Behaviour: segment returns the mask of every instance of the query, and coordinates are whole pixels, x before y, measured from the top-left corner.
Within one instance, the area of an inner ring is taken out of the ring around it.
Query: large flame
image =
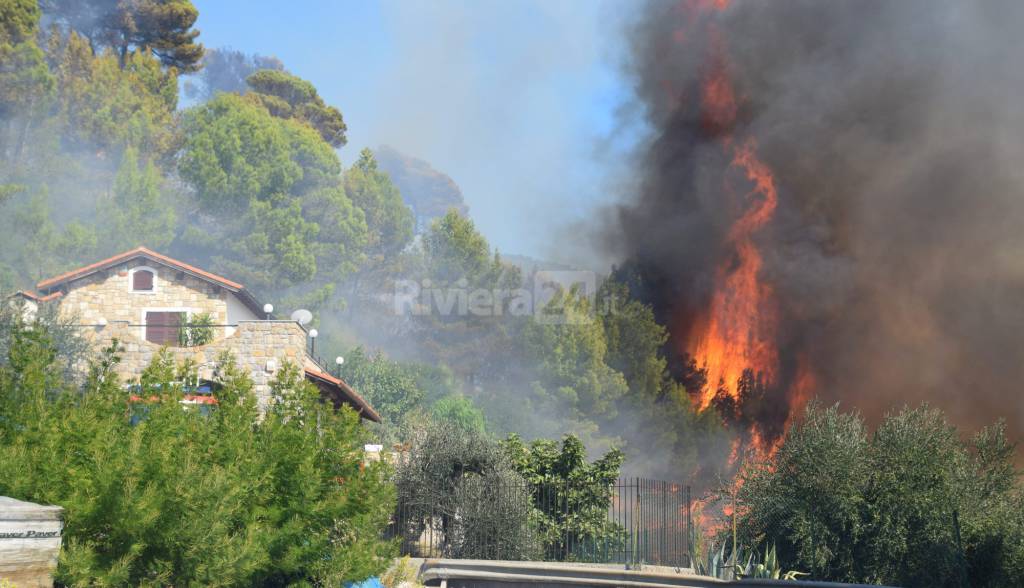
[[[727,254],[716,269],[709,305],[691,321],[686,350],[706,372],[707,384],[693,399],[700,410],[708,408],[719,394],[726,394],[737,405],[743,403],[738,383],[746,370],[751,370],[769,387],[776,386],[779,369],[779,353],[777,341],[778,312],[774,289],[763,278],[763,257],[757,242],[758,234],[772,221],[778,205],[778,191],[772,169],[759,158],[755,138],[734,136],[740,104],[730,74],[725,42],[713,19],[705,17],[728,8],[728,0],[685,0],[680,6],[690,27],[703,25],[705,34],[697,37],[707,39],[707,57],[700,83],[700,125],[705,135],[720,143],[730,162],[722,181],[724,201],[735,219],[727,234]],[[800,360],[795,378],[786,396],[790,400],[787,424],[796,410],[805,403],[814,381],[806,363]],[[754,423],[745,436],[751,445],[762,454],[772,454],[780,440],[765,435]],[[681,32],[675,36],[677,42],[685,42],[692,36]],[[734,446],[731,461],[735,462],[739,449]]]
[[[745,369],[753,369],[770,382],[777,371],[778,354],[775,342],[776,328],[776,314],[773,289],[760,278],[763,261],[754,239],[757,232],[771,220],[777,206],[777,192],[771,170],[757,158],[755,142],[751,139],[735,149],[732,165],[741,170],[754,187],[743,199],[744,210],[729,230],[728,243],[734,254],[732,259],[725,260],[718,269],[712,298],[702,330],[695,333],[691,346],[698,364],[706,368],[708,385],[697,400],[701,409],[710,405],[721,384],[722,389],[736,400],[740,401],[737,383]]]

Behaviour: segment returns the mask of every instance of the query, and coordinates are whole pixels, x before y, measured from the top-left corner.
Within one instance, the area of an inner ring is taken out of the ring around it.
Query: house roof
[[[138,247],[103,260],[39,282],[36,287],[41,290],[47,290],[70,281],[83,277],[137,257],[144,257],[163,264],[218,284],[230,289],[240,290],[245,287],[235,282],[158,253],[143,247]]]
[[[19,291],[14,294],[36,302],[46,302],[57,298],[63,295],[63,292],[59,291],[53,292],[47,295],[41,295],[34,292],[26,291]]]
[[[322,388],[332,389],[338,393],[341,399],[352,406],[362,418],[376,422],[381,422],[381,418],[371,405],[344,381],[321,370],[307,365],[304,371],[307,377]]]
[[[161,265],[175,269],[224,288],[232,292],[251,310],[258,316],[263,315],[262,304],[241,284],[156,252],[144,247],[139,247],[111,257],[39,282],[35,285],[42,294],[24,293],[25,296],[37,300],[48,300],[61,287],[71,282],[110,268],[117,265],[140,257]]]

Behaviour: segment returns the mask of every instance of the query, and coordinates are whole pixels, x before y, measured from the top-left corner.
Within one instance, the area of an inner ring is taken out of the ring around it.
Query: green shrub
[[[802,422],[792,427],[775,457],[742,470],[736,493],[740,544],[754,545],[767,540],[777,541],[779,558],[812,574],[815,579],[908,586],[1024,586],[1024,503],[1014,462],[1015,446],[1008,441],[1002,422],[986,428],[966,442],[939,410],[927,407],[907,408],[887,416],[872,435],[860,415],[811,404]]]
[[[526,445],[519,436],[513,434],[501,442],[516,471],[534,488],[533,503],[536,509],[535,525],[543,538],[545,558],[556,560],[599,560],[607,554],[623,550],[625,541],[638,541],[641,529],[628,530],[608,517],[613,500],[614,488],[625,455],[615,448],[593,462],[587,462],[586,450],[581,440],[574,435],[565,435],[560,446],[555,440],[537,439]]]
[[[396,476],[402,535],[422,556],[468,558],[527,559],[536,555],[537,543],[530,540],[533,510],[525,482],[513,469],[506,454],[497,442],[477,431],[460,429],[444,423],[429,420],[408,432],[409,452],[400,462]],[[419,540],[425,531],[429,541],[424,545]]]
[[[177,403],[183,391],[160,374],[169,370],[150,369],[141,394],[156,397],[137,426],[129,423],[128,393],[112,374],[117,349],[111,348],[94,366],[83,390],[63,382],[52,332],[41,325],[14,324],[7,355],[0,364],[0,495],[65,507],[65,527],[57,580],[67,585],[130,585],[277,586],[316,583],[330,586],[380,573],[394,554],[394,545],[379,539],[393,507],[393,492],[382,464],[363,465],[361,446],[365,438],[356,415],[348,409],[337,412],[319,402],[317,393],[292,365],[282,369],[272,386],[278,401],[260,418],[250,381],[226,359],[220,366],[219,406],[206,417]]]
[[[450,394],[437,401],[431,408],[431,416],[441,422],[445,422],[464,430],[471,430],[482,435],[486,430],[486,420],[483,412],[474,404],[472,400],[461,394]]]

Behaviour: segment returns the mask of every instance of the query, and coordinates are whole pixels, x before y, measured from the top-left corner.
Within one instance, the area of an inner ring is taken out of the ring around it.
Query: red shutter
[[[184,312],[146,312],[146,318],[145,337],[147,341],[161,345],[177,346],[179,341],[179,327],[183,322]]]
[[[133,290],[149,291],[153,290],[153,273],[147,270],[141,270],[133,272],[132,276],[132,286]]]

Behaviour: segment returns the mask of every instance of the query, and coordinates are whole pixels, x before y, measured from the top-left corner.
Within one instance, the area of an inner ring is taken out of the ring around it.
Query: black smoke
[[[640,292],[673,333],[672,352],[681,349],[694,316],[706,307],[716,268],[731,257],[725,233],[740,211],[723,186],[737,181],[721,142],[723,134],[757,140],[759,157],[774,170],[780,193],[776,218],[756,237],[765,259],[763,277],[775,290],[780,316],[778,339],[784,380],[791,375],[798,357],[805,355],[817,376],[816,395],[860,409],[874,419],[893,407],[927,401],[946,409],[958,423],[972,428],[1003,416],[1017,439],[1024,430],[1024,165],[1024,3],[1014,0],[767,1],[735,0],[723,12],[693,9],[699,2],[649,2],[632,31],[629,73],[635,85],[637,108],[651,133],[636,157],[637,189],[617,210],[604,239],[616,257],[625,261]],[[737,117],[730,129],[709,128],[700,106],[700,87],[722,55],[722,63],[736,90]]]

